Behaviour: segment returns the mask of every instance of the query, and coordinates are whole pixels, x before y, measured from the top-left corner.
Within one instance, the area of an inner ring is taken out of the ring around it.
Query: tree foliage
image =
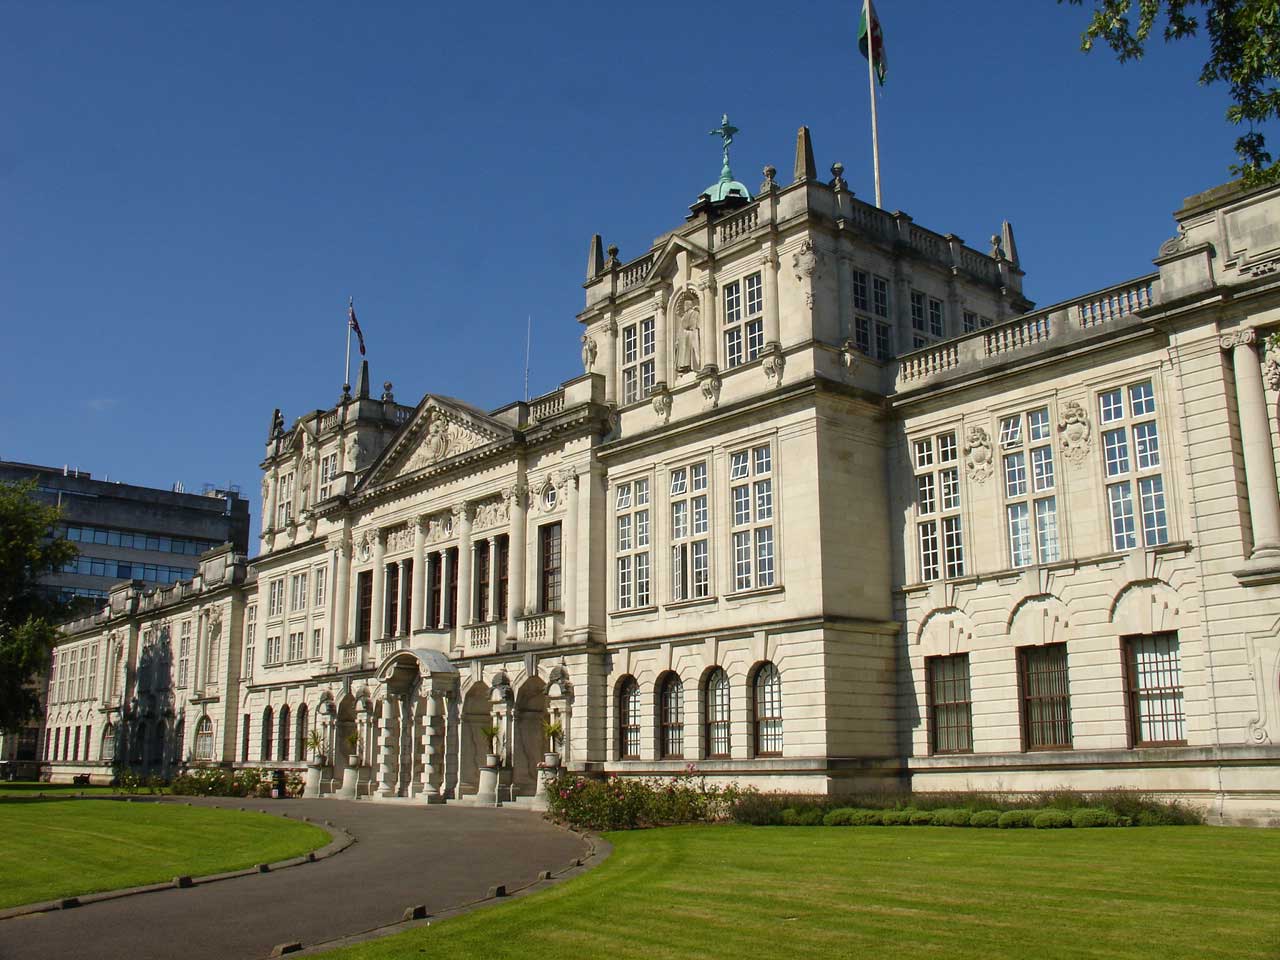
[[[37,709],[38,697],[30,683],[48,668],[50,651],[57,634],[56,624],[67,609],[37,583],[40,576],[58,569],[76,556],[76,548],[68,541],[51,537],[59,512],[34,498],[35,482],[17,484],[0,483],[0,730],[16,732]]]
[[[1163,22],[1162,33],[1167,43],[1195,36],[1203,26],[1210,42],[1210,54],[1199,75],[1200,84],[1227,83],[1232,103],[1225,116],[1231,124],[1248,128],[1236,141],[1235,151],[1240,160],[1230,170],[1250,184],[1280,182],[1280,162],[1273,163],[1259,126],[1280,116],[1280,17],[1280,3],[1275,0],[1091,0],[1094,15],[1082,36],[1082,49],[1088,53],[1099,39],[1114,51],[1120,62],[1141,59],[1153,30]],[[1057,0],[1079,7],[1085,0]]]

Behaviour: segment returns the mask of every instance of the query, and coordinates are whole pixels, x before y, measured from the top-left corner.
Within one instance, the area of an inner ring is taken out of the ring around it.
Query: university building
[[[261,554],[251,562],[233,550],[203,558],[195,578],[151,591],[123,583],[99,615],[68,625],[51,686],[49,774],[110,776],[112,760],[163,773],[184,762],[308,767],[312,792],[433,802],[530,802],[547,766],[626,776],[698,772],[763,788],[835,793],[890,784],[924,790],[1130,787],[1188,798],[1229,819],[1280,816],[1280,509],[1276,408],[1280,369],[1267,338],[1280,321],[1280,190],[1226,186],[1186,199],[1150,273],[1046,308],[1027,300],[1012,227],[1003,223],[985,251],[857,199],[835,165],[820,178],[805,128],[787,183],[770,167],[754,193],[725,169],[675,228],[629,259],[592,238],[584,287],[581,376],[536,399],[487,410],[429,392],[411,407],[371,387],[367,367],[333,407],[272,422],[263,457]]]

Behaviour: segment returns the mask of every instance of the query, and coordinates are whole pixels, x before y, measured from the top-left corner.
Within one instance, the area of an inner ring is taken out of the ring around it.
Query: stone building
[[[222,604],[217,690],[152,708],[186,716],[185,755],[231,764],[313,764],[312,791],[475,803],[531,797],[546,766],[634,775],[678,773],[692,763],[706,776],[785,790],[835,792],[908,782],[917,790],[1135,787],[1190,798],[1229,818],[1277,814],[1280,801],[1280,546],[1276,414],[1280,363],[1265,351],[1266,333],[1280,321],[1280,188],[1248,191],[1233,184],[1186,200],[1150,274],[1042,309],[1027,301],[1012,227],[1003,223],[986,253],[855,198],[835,165],[820,179],[804,128],[788,184],[770,166],[755,195],[728,170],[696,200],[684,222],[627,262],[592,238],[581,322],[583,374],[545,396],[487,411],[429,392],[413,408],[370,392],[367,368],[336,405],[293,422],[274,416],[263,459],[263,548],[247,574],[180,586],[168,598],[124,587],[103,616],[70,626],[65,645],[142,650],[141,630],[160,638],[208,604]],[[137,723],[140,682],[131,668],[101,706]],[[193,745],[193,729],[208,722],[208,749]]]

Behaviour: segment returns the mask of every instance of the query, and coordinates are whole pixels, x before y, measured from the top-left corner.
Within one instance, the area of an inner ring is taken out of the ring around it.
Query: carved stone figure
[[[721,379],[717,373],[713,372],[701,380],[701,390],[705,400],[706,400],[714,410],[718,405],[722,383]]]
[[[436,543],[447,539],[451,536],[453,528],[451,514],[445,513],[430,517],[427,524],[426,539],[428,543]]]
[[[661,419],[664,424],[668,423],[672,409],[672,396],[664,387],[652,393],[652,405],[655,412]]]
[[[589,374],[592,372],[597,356],[598,349],[595,341],[592,337],[584,335],[582,338],[582,347],[581,356],[584,369],[584,373]]]
[[[208,636],[211,641],[215,641],[221,638],[222,624],[222,614],[220,608],[216,607],[211,612],[208,622]]]
[[[357,551],[359,559],[363,562],[367,562],[371,559],[374,545],[375,535],[373,529],[366,529],[359,539]]]
[[[427,443],[428,455],[432,461],[439,460],[446,456],[449,450],[450,442],[448,423],[443,416],[437,415],[432,416],[427,429]]]
[[[779,344],[774,343],[767,346],[762,362],[762,367],[768,380],[775,386],[781,386],[786,362],[785,356]]]
[[[363,459],[366,453],[366,448],[364,442],[358,434],[352,433],[348,439],[347,444],[347,460],[346,465],[348,470],[357,471],[361,468]]]
[[[509,518],[508,503],[506,497],[499,497],[482,502],[476,506],[473,526],[474,530],[481,530],[506,524]]]
[[[262,498],[261,504],[262,512],[262,524],[264,528],[269,526],[270,517],[269,512],[270,479],[264,476],[261,484]]]
[[[1274,353],[1270,353],[1267,357],[1262,370],[1264,381],[1267,387],[1273,390],[1280,390],[1280,362]]]
[[[685,291],[678,300],[675,308],[676,326],[676,370],[682,373],[697,370],[701,365],[701,314],[697,297]]]
[[[852,374],[856,368],[858,360],[858,353],[855,342],[851,339],[846,338],[842,343],[840,357],[841,364],[847,373]]]
[[[980,483],[984,482],[991,475],[993,467],[993,458],[990,439],[986,430],[977,426],[972,426],[967,430],[964,448],[968,473],[970,478]]]
[[[1074,463],[1082,463],[1089,451],[1091,427],[1085,410],[1078,402],[1068,401],[1062,405],[1059,426],[1064,457]]]
[[[411,525],[405,524],[389,530],[386,536],[386,544],[388,552],[395,552],[412,548],[414,534]]]
[[[811,240],[806,237],[802,242],[798,250],[793,254],[792,263],[796,279],[803,282],[811,279],[817,270],[818,262],[818,255]]]

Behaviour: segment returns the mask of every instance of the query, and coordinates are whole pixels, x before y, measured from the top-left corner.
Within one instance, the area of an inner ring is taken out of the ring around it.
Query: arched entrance
[[[358,744],[351,743],[353,736],[358,737],[357,718],[357,704],[354,697],[348,692],[339,702],[336,709],[336,720],[333,726],[334,734],[332,750],[332,758],[334,773],[334,782],[340,792],[354,796],[359,763],[359,755]],[[348,778],[347,772],[350,767],[354,774]],[[354,756],[355,764],[351,763]]]
[[[549,718],[546,685],[536,674],[519,687],[516,699],[516,726],[512,755],[513,780],[518,796],[531,796],[537,788],[538,765],[549,748],[544,728]]]
[[[382,796],[418,797],[428,803],[443,800],[447,787],[447,701],[457,689],[457,670],[442,653],[428,650],[401,650],[390,654],[377,671],[377,677],[384,685],[385,706],[381,713],[383,725],[382,762],[379,766],[379,776],[385,778],[377,792]]]
[[[489,687],[481,681],[477,681],[468,690],[463,700],[460,735],[461,741],[459,749],[460,762],[458,792],[460,796],[475,795],[479,782],[479,769],[491,748],[491,740],[483,731],[492,724]]]

